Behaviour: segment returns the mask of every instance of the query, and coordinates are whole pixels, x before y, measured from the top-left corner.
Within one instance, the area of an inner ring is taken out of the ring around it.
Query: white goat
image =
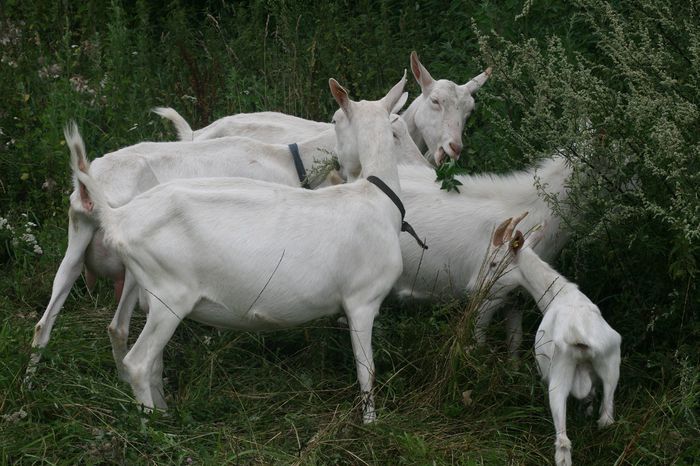
[[[446,155],[454,159],[458,159],[462,149],[462,134],[465,122],[475,107],[473,95],[487,80],[491,74],[491,67],[462,86],[448,80],[434,80],[419,60],[415,50],[411,55],[411,68],[422,92],[411,104],[402,116],[408,126],[409,132],[414,142],[422,152],[427,152],[427,157],[440,166]],[[333,125],[304,119],[276,112],[264,112],[233,115],[221,118],[208,126],[194,132],[185,119],[172,108],[159,107],[152,110],[157,114],[172,121],[177,130],[180,140],[199,140],[238,135],[275,143],[292,143],[312,136]]]
[[[406,121],[412,137],[421,152],[428,151],[428,155],[439,167],[446,155],[455,160],[459,158],[462,148],[462,134],[465,122],[475,107],[473,95],[487,80],[492,72],[491,66],[462,86],[451,81],[443,79],[435,81],[419,60],[416,51],[411,54],[411,67],[413,74],[421,89],[421,95],[414,100],[402,115]]]
[[[293,326],[344,310],[348,320],[363,402],[363,421],[372,422],[376,416],[371,388],[374,374],[371,339],[374,316],[403,268],[398,238],[402,225],[402,214],[392,199],[368,179],[311,192],[244,178],[179,180],[157,186],[119,208],[112,208],[98,180],[93,178],[77,128],[67,130],[73,171],[79,182],[83,202],[92,203],[107,237],[136,279],[149,293],[149,312],[144,329],[123,361],[137,400],[147,408],[166,408],[162,390],[162,351],[183,317],[220,327],[259,330]],[[330,88],[341,109],[336,114],[337,151],[360,158],[363,176],[377,176],[400,197],[400,190],[389,113],[403,92],[405,76],[380,102],[353,102],[336,80],[330,80]]]
[[[530,210],[529,225],[546,222],[551,226],[536,248],[543,257],[552,258],[559,252],[566,238],[559,230],[560,218],[556,216],[538,188],[537,184],[564,204],[568,195],[566,185],[572,171],[564,158],[556,156],[527,171],[501,175],[491,174],[456,177],[463,183],[459,193],[441,190],[434,180],[434,170],[416,165],[399,167],[404,203],[411,214],[411,222],[420,234],[430,239],[430,248],[425,251],[415,248],[407,238],[401,238],[404,267],[403,272],[395,287],[400,296],[422,298],[452,296],[459,297],[476,288],[483,255],[482,244],[488,244],[494,225],[493,218],[505,218],[526,210]],[[477,318],[475,335],[478,343],[484,344],[487,326],[507,295],[519,285],[505,276],[499,279],[498,291],[481,310]],[[509,309],[506,316],[506,322],[510,352],[515,354],[520,345],[522,337],[522,309]]]
[[[175,127],[180,141],[191,141],[212,139],[230,136],[243,136],[271,143],[277,143],[281,144],[292,143],[314,137],[319,133],[332,128],[331,123],[313,121],[277,112],[242,113],[224,117],[199,130],[193,131],[185,119],[174,109],[166,107],[155,107],[153,112],[171,121]]]
[[[122,361],[128,350],[127,345],[130,321],[137,299],[146,310],[149,303],[142,294],[139,298],[138,286],[131,275],[127,272],[123,287],[124,291],[112,321],[108,328],[113,354],[121,380],[129,381],[124,371]],[[394,139],[393,154],[397,159],[399,167],[406,165],[430,166],[418,151],[410,137],[405,122],[396,115],[391,114],[391,125]],[[243,164],[240,171],[236,172],[232,166],[230,171],[223,171],[216,174],[222,176],[226,173],[233,175],[266,181],[281,182],[272,179],[272,175],[277,172],[281,178],[282,173],[275,171],[262,173],[258,170],[251,172],[246,170]],[[114,262],[122,263],[115,251],[102,244],[102,231],[100,230],[99,243],[104,259]],[[254,147],[258,144],[265,144],[245,138],[228,137],[219,139],[226,140],[241,149],[250,144]],[[324,161],[327,157],[331,157],[330,146],[319,145],[316,161]],[[342,183],[342,178],[331,173],[322,185]],[[273,145],[263,145],[271,148],[277,148],[281,157],[288,157],[287,146]],[[352,159],[339,154],[349,166],[354,166]],[[295,176],[287,166],[287,179],[292,180]],[[310,153],[314,146],[310,147],[308,151],[304,150],[306,145],[300,143],[300,148],[306,153]],[[405,92],[395,107],[405,103]],[[236,145],[237,139],[242,139],[246,144]],[[311,141],[322,142],[318,138]],[[255,154],[255,151],[249,151],[248,154]],[[290,187],[296,184],[290,181]],[[251,160],[250,165],[255,162]],[[335,130],[333,134],[335,140]]]
[[[541,228],[526,239],[518,229],[513,236],[513,230],[527,212],[514,219],[507,219],[493,233],[492,244],[496,248],[493,258],[498,263],[498,257],[511,259],[514,267],[504,272],[527,289],[544,315],[535,340],[535,355],[542,378],[548,385],[548,396],[556,433],[555,448],[555,461],[558,466],[571,466],[571,443],[566,433],[566,403],[569,393],[580,400],[586,397],[592,392],[594,378],[599,378],[603,386],[603,396],[598,424],[602,428],[613,423],[613,399],[619,376],[621,336],[604,320],[598,307],[580,291],[576,285],[566,280],[538,256],[531,247],[543,233]]]
[[[163,182],[183,178],[239,176],[295,186],[301,185],[288,145],[270,144],[243,137],[228,137],[194,142],[142,143],[107,154],[93,161],[91,175],[98,179],[114,206],[123,205],[139,194]],[[127,350],[128,326],[131,314],[139,295],[137,287],[114,250],[104,244],[102,230],[89,205],[83,205],[77,183],[70,199],[68,242],[66,252],[54,280],[51,298],[45,311],[35,328],[33,343],[34,352],[27,370],[28,375],[35,371],[41,355],[36,351],[48,345],[52,328],[64,302],[84,263],[89,287],[95,284],[96,276],[106,276],[115,281],[115,294],[119,304],[114,317],[108,328],[114,356],[121,378],[126,380],[121,362]],[[303,167],[311,167],[314,162],[322,162],[331,158],[336,146],[335,131],[332,127],[297,145]],[[401,157],[400,163],[424,163],[423,159],[405,148],[412,143],[404,121],[392,114],[392,127],[397,145],[394,153],[398,156],[410,153],[414,158]],[[345,158],[340,154],[341,171],[346,178],[355,179],[359,173],[361,164],[354,158]],[[332,173],[329,179],[309,179],[312,188],[342,181]],[[403,93],[392,110],[395,114],[406,103],[407,93]]]

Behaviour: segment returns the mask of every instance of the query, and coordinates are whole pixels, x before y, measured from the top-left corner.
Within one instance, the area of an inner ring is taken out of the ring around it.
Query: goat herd
[[[556,465],[571,465],[571,445],[566,433],[566,400],[570,393],[580,399],[592,394],[595,380],[602,381],[603,393],[598,424],[602,427],[613,422],[613,397],[619,374],[621,337],[604,321],[597,306],[547,264],[566,240],[559,218],[543,198],[541,189],[565,202],[571,169],[562,157],[556,155],[527,171],[505,175],[463,176],[461,193],[442,191],[436,183],[433,165],[461,155],[463,124],[474,108],[473,94],[489,79],[490,68],[462,86],[447,80],[434,80],[413,52],[410,66],[422,92],[400,116],[396,115],[406,103],[405,76],[379,101],[354,101],[334,79],[329,79],[330,90],[339,107],[330,125],[272,112],[233,115],[194,132],[176,111],[161,107],[153,111],[175,123],[180,142],[140,143],[89,161],[75,122],[65,128],[75,186],[70,198],[67,250],[54,279],[51,300],[36,327],[27,378],[32,378],[57,316],[84,264],[89,287],[98,275],[113,279],[119,305],[108,329],[119,377],[131,384],[136,399],[145,409],[166,408],[162,378],[163,350],[183,317],[225,329],[262,330],[294,326],[342,311],[347,319],[362,397],[363,421],[369,423],[376,419],[372,389],[374,369],[371,341],[373,322],[384,298],[391,292],[419,298],[464,294],[479,286],[479,272],[488,249],[495,285],[477,317],[475,336],[481,344],[492,315],[513,289],[522,285],[537,302],[544,316],[535,339],[536,361],[549,389],[549,400],[556,431]],[[511,309],[505,311],[509,349],[516,352],[522,339],[521,312]],[[137,302],[148,314],[145,327],[130,350],[127,345],[130,317]],[[329,160],[335,151],[341,168],[326,175],[306,175],[305,167]],[[506,273],[496,271],[498,263],[508,263]]]

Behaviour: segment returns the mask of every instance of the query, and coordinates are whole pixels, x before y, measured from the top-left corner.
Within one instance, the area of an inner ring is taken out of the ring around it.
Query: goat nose
[[[449,145],[454,155],[453,155],[455,159],[457,159],[461,153],[462,147],[460,144],[457,144],[453,142],[450,142]]]

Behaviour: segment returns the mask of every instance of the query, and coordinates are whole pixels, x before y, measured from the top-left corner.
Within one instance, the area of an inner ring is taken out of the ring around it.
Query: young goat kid
[[[491,67],[461,86],[449,80],[435,80],[421,63],[415,51],[410,56],[412,72],[421,89],[421,93],[410,105],[402,115],[412,139],[422,153],[426,153],[427,158],[440,165],[447,156],[455,160],[459,158],[462,148],[462,134],[465,122],[474,109],[475,105],[473,96],[489,78],[491,74]],[[326,129],[331,128],[332,124],[318,122],[276,112],[265,112],[231,115],[220,119],[201,129],[193,131],[187,121],[172,108],[154,108],[155,113],[173,122],[181,141],[200,140],[218,138],[226,136],[244,136],[272,143],[291,143],[311,137]]]
[[[371,342],[373,321],[385,296],[403,269],[398,238],[404,217],[392,199],[370,178],[313,192],[244,178],[180,180],[162,184],[118,208],[111,207],[99,182],[93,177],[78,130],[74,126],[65,133],[71,152],[72,168],[87,202],[92,202],[109,244],[113,245],[136,280],[149,294],[149,313],[143,330],[123,361],[137,401],[147,408],[165,408],[162,384],[162,352],[181,320],[186,317],[214,326],[246,330],[262,330],[294,326],[344,310],[347,317],[363,402],[363,421],[372,422],[376,416],[372,393],[374,370]],[[378,176],[399,197],[400,192],[389,113],[401,96],[405,82],[403,78],[380,102],[353,102],[336,80],[330,80],[331,92],[341,108],[335,115],[338,151],[360,159],[363,177]]]
[[[603,397],[600,408],[599,427],[610,425],[613,421],[613,399],[619,376],[621,336],[604,320],[597,306],[588,299],[577,287],[555,271],[534,252],[531,245],[541,237],[543,226],[526,240],[520,230],[513,232],[518,223],[526,216],[527,212],[515,218],[509,218],[496,228],[493,234],[492,245],[497,248],[495,256],[511,258],[513,267],[504,273],[512,275],[531,295],[544,315],[535,340],[535,353],[538,366],[543,379],[548,385],[548,396],[556,433],[555,448],[555,461],[558,466],[571,466],[571,443],[566,433],[566,403],[569,393],[581,400],[589,395],[593,387],[594,378],[599,378],[603,386]]]

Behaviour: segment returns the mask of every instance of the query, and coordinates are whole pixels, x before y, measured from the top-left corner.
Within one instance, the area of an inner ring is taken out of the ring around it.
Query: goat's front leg
[[[355,359],[358,379],[360,385],[363,410],[363,422],[367,424],[376,421],[376,414],[372,390],[375,374],[372,346],[372,331],[374,318],[378,312],[381,301],[380,302],[353,308],[346,311],[351,339],[352,346]]]
[[[53,325],[69,293],[72,286],[79,275],[84,261],[85,252],[89,245],[95,231],[94,226],[79,214],[69,216],[68,235],[68,243],[65,255],[54,278],[51,297],[45,312],[35,326],[32,347],[33,351],[26,372],[25,383],[29,385],[31,376],[35,371],[41,356],[38,350],[44,348],[48,343]]]
[[[517,358],[520,347],[522,343],[522,326],[523,312],[521,309],[513,308],[509,308],[505,317],[506,335],[510,356],[513,358]]]
[[[502,302],[500,299],[486,299],[479,309],[476,320],[474,334],[476,342],[478,346],[483,346],[486,341],[486,335],[488,327],[492,319],[494,314]]]
[[[115,361],[120,379],[124,381],[129,382],[128,378],[123,365],[123,360],[127,353],[128,349],[127,340],[128,342],[129,328],[130,320],[139,295],[139,288],[132,274],[127,269],[125,276],[122,294],[115,314],[107,329],[111,344],[113,356]]]

